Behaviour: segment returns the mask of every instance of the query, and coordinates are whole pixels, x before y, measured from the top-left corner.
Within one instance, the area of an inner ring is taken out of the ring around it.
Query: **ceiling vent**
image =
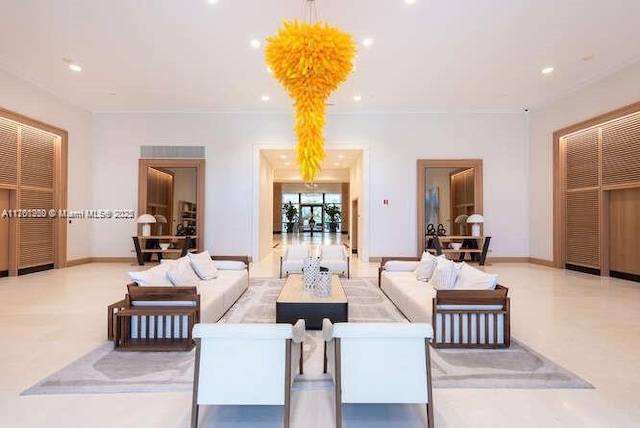
[[[141,146],[141,150],[140,157],[144,159],[156,159],[160,158],[171,159],[205,159],[205,146]]]

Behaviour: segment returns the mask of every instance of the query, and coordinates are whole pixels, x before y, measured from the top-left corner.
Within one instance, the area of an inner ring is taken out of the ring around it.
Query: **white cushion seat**
[[[341,273],[350,278],[350,267],[349,265],[350,259],[343,245],[320,245],[318,251],[320,259],[320,266],[329,269],[329,273]]]
[[[310,246],[302,244],[304,245],[290,245],[286,247],[280,261],[280,277],[282,278],[284,274],[288,275],[290,273],[301,273],[304,265],[304,261],[310,256]]]

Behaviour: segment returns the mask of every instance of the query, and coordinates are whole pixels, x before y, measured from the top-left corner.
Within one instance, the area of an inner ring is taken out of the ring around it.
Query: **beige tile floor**
[[[640,284],[526,264],[495,264],[486,267],[487,271],[498,273],[502,284],[509,286],[512,300],[512,334],[519,340],[592,383],[596,388],[592,390],[546,390],[436,389],[434,394],[437,427],[640,427]],[[188,427],[191,395],[187,393],[34,396],[20,397],[21,391],[106,341],[106,305],[123,297],[126,271],[138,268],[128,264],[91,264],[71,268],[0,280],[0,344],[0,427]],[[297,407],[295,393],[292,427],[331,427],[331,403],[319,397],[317,405]],[[373,409],[369,418],[351,421],[346,427],[401,427],[409,425],[389,412],[379,416]],[[231,418],[222,411],[214,410],[218,426],[250,427],[274,426],[254,414],[243,424],[237,424],[237,417],[244,418],[240,410]],[[277,275],[281,245],[276,246],[272,254],[252,266],[252,276],[269,277]],[[378,266],[353,259],[352,276],[376,276]]]

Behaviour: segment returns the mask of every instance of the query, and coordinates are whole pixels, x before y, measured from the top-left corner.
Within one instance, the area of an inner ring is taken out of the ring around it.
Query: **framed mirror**
[[[155,217],[156,223],[151,225],[151,236],[174,236],[181,233],[196,236],[196,248],[202,252],[204,239],[204,159],[139,159],[139,168],[138,215],[149,214]],[[141,235],[141,224],[137,235]]]
[[[455,223],[456,218],[464,219],[464,215],[483,214],[483,175],[481,159],[446,159],[436,160],[422,159],[417,161],[417,254],[421,255],[427,245],[427,231],[431,223],[437,232],[440,225],[447,235],[470,235],[470,226],[463,222]]]

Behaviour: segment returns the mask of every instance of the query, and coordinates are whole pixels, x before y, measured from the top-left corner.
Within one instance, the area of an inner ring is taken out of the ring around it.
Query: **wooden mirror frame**
[[[137,215],[146,212],[147,200],[147,172],[149,167],[154,168],[195,168],[197,177],[196,202],[196,233],[197,237],[196,242],[198,252],[204,249],[204,183],[205,163],[204,159],[139,159],[138,209]],[[140,224],[138,227],[138,234],[142,233]]]
[[[417,159],[417,166],[417,256],[421,255],[424,251],[425,245],[426,226],[425,221],[425,203],[424,199],[427,187],[426,180],[426,168],[458,168],[463,169],[470,168],[474,168],[474,204],[476,213],[483,214],[483,163],[482,159],[440,159],[436,160],[428,159]]]

